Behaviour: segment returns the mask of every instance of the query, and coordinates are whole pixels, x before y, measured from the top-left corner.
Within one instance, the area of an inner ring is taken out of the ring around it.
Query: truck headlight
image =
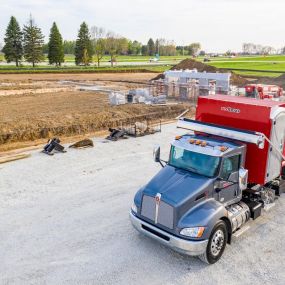
[[[191,228],[185,228],[180,231],[180,234],[188,237],[198,238],[202,237],[203,233],[204,233],[205,227],[195,227]]]
[[[135,213],[137,213],[137,207],[134,202],[131,207],[131,210]]]

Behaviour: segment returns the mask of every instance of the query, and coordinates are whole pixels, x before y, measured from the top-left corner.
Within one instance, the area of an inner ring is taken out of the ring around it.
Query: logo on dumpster
[[[226,112],[239,114],[241,111],[240,109],[236,109],[231,107],[221,107],[221,111],[225,111]]]

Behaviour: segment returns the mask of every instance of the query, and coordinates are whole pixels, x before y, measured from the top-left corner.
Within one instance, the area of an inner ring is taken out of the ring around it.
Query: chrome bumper
[[[137,217],[130,211],[129,215],[132,223],[136,230],[137,230],[141,233],[154,239],[180,253],[192,256],[202,255],[206,250],[208,242],[208,240],[198,241],[191,241],[176,237],[149,224],[145,222]]]

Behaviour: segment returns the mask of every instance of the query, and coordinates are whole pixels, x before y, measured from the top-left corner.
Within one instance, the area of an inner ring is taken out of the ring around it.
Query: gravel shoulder
[[[91,149],[68,149],[67,153],[49,157],[34,150],[30,158],[6,164],[0,165],[0,238],[1,242],[0,253],[1,262],[0,273],[0,284],[152,284],[206,285],[217,284],[270,284],[283,285],[285,278],[284,264],[285,230],[285,196],[280,198],[273,209],[251,224],[252,228],[228,246],[221,260],[212,266],[207,266],[197,259],[178,254],[152,240],[137,233],[132,227],[128,218],[128,214],[135,192],[160,170],[160,166],[152,161],[152,146],[157,143],[163,148],[162,156],[166,158],[170,142],[178,131],[173,124],[163,126],[162,133],[139,138],[134,138],[113,143],[102,143],[102,139],[94,138],[95,147]]]

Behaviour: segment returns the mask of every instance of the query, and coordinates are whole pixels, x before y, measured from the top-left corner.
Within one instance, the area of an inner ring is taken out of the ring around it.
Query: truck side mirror
[[[216,193],[220,193],[222,189],[220,188],[215,188]]]
[[[159,163],[161,162],[160,157],[160,146],[158,145],[154,147],[153,152],[153,157],[155,162],[159,162]]]
[[[222,186],[221,186],[223,179],[221,177],[217,177],[217,178],[214,185],[214,191],[215,189],[216,193],[219,193],[222,189],[221,190]]]

